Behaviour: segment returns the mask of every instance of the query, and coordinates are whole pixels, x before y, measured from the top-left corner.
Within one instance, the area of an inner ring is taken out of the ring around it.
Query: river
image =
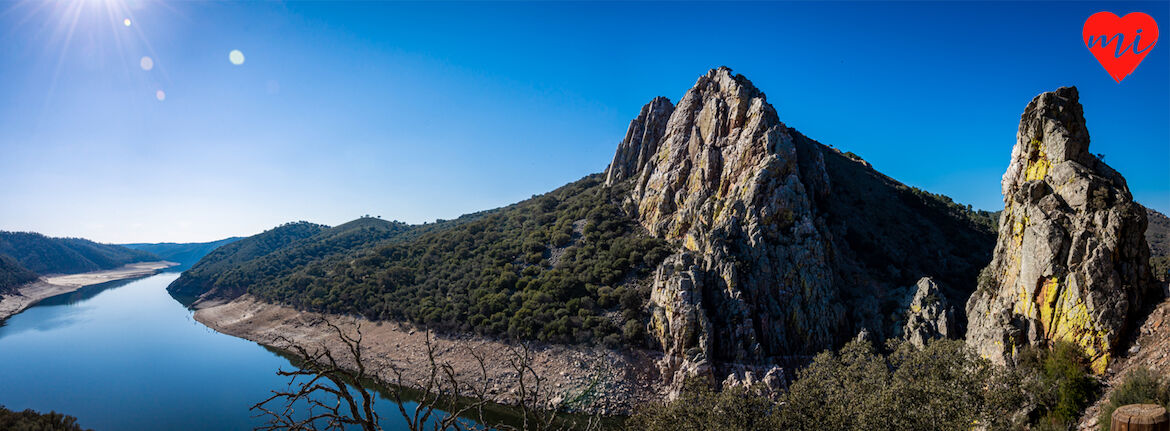
[[[166,286],[179,276],[177,272],[165,272],[145,278],[104,283],[47,299],[10,318],[0,326],[0,404],[12,410],[56,411],[78,417],[81,426],[99,431],[138,430],[248,430],[265,422],[249,410],[252,405],[268,397],[271,390],[285,388],[287,380],[274,374],[279,368],[294,368],[287,359],[255,343],[216,332],[193,319],[191,312],[165,292]],[[375,404],[386,430],[406,429],[394,402],[380,397]]]

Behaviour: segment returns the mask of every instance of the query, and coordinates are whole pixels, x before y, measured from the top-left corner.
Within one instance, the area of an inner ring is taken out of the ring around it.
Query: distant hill
[[[176,269],[188,268],[196,263],[203,257],[219,247],[239,240],[241,237],[232,237],[216,241],[201,243],[147,243],[123,244],[122,246],[151,253],[167,261],[178,263],[180,265]]]
[[[0,253],[11,257],[27,270],[43,275],[52,274],[68,274],[116,268],[129,263],[158,260],[158,256],[145,251],[136,250],[116,245],[102,244],[79,238],[51,238],[37,233],[0,231]]]
[[[158,256],[145,251],[136,250],[116,245],[102,244],[79,238],[52,238],[37,233],[0,231],[0,293],[8,292],[20,285],[37,279],[38,275],[59,274],[69,274],[116,268],[129,263],[160,260]]]

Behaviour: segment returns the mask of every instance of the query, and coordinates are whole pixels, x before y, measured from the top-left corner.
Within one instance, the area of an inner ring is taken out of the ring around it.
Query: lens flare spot
[[[131,26],[131,20],[128,18],[127,18],[123,20],[123,22],[124,26],[129,27]]]
[[[161,102],[165,100],[166,98],[166,93],[162,90],[158,90],[155,95],[157,100]]]
[[[140,66],[143,70],[148,71],[152,70],[154,66],[153,59],[148,56],[145,56],[140,59]]]
[[[229,60],[232,64],[237,65],[242,65],[245,60],[244,54],[239,50],[232,50],[229,54]]]

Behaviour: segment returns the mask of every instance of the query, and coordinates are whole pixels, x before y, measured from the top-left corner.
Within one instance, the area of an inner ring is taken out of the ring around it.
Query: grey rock
[[[902,327],[902,338],[919,347],[924,347],[928,339],[953,338],[957,335],[955,327],[955,309],[950,304],[937,285],[930,277],[923,277],[916,284],[914,293],[905,312],[905,322]]]
[[[674,107],[661,97],[644,106],[627,133],[606,173],[607,183],[628,193],[623,206],[650,234],[674,243],[677,251],[656,268],[651,283],[649,332],[665,352],[659,366],[664,380],[677,390],[687,378],[697,377],[711,383],[743,381],[747,368],[758,382],[763,369],[799,364],[815,353],[841,345],[865,327],[880,341],[902,331],[892,318],[907,306],[902,290],[924,273],[936,274],[949,298],[967,298],[979,269],[990,259],[994,236],[878,172],[785,126],[760,90],[742,76],[720,67],[702,76]]]
[[[998,363],[1009,362],[1023,345],[1044,345],[1061,339],[1080,345],[1091,358],[1094,371],[1104,373],[1123,332],[1133,324],[1141,307],[1157,296],[1149,268],[1149,248],[1143,236],[1147,223],[1144,208],[1134,202],[1123,177],[1089,152],[1089,136],[1076,88],[1066,87],[1034,97],[1022,116],[1011,160],[1002,182],[1005,210],[1000,219],[998,240],[992,261],[980,277],[978,289],[967,303],[968,342],[985,356]]]

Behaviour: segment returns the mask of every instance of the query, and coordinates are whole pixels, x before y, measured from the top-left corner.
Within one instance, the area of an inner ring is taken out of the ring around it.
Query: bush
[[[638,412],[629,422],[630,429],[666,430],[673,429],[872,430],[894,429],[907,430],[971,429],[974,425],[984,425],[988,429],[1018,429],[1023,425],[1018,415],[1008,414],[1028,403],[1028,397],[1022,388],[1028,378],[1011,369],[995,366],[978,356],[961,341],[938,340],[920,349],[908,343],[890,344],[890,354],[882,354],[866,342],[851,342],[837,352],[827,351],[817,355],[779,399],[771,399],[755,388],[738,388],[717,392],[694,382],[672,403],[652,405]]]
[[[695,379],[688,381],[681,395],[673,402],[662,404],[656,404],[640,410],[626,422],[626,429],[641,431],[741,430],[745,431],[782,429],[776,413],[777,404],[765,396],[761,395],[759,388],[737,387],[718,392],[714,391],[703,381]]]
[[[1078,345],[1067,342],[1056,342],[1051,349],[1028,349],[1023,352],[1018,366],[1026,373],[1038,376],[1040,380],[1028,391],[1036,397],[1037,408],[1033,416],[1038,419],[1039,424],[1057,429],[1065,429],[1072,426],[1083,410],[1092,401],[1096,388],[1096,383],[1089,373],[1088,360]]]
[[[1107,403],[1102,406],[1098,421],[1103,431],[1109,431],[1111,426],[1112,414],[1118,407],[1130,404],[1145,404],[1149,403],[1165,405],[1170,410],[1170,380],[1160,381],[1159,377],[1149,369],[1144,367],[1140,367],[1128,372],[1123,379],[1122,383],[1116,387],[1110,395]]]
[[[785,429],[800,430],[845,429],[857,430],[870,429],[927,430],[944,429],[968,429],[974,424],[986,424],[990,429],[1012,428],[1011,417],[1002,412],[1015,410],[1026,398],[1018,384],[1021,379],[1004,368],[995,366],[978,356],[961,341],[937,340],[920,349],[909,343],[891,344],[889,356],[878,353],[869,343],[855,341],[846,345],[838,354],[822,353],[802,372],[782,399],[781,422]]]
[[[39,413],[32,410],[25,410],[21,412],[14,412],[0,405],[0,429],[15,431],[80,431],[84,430],[77,424],[77,418],[56,412],[44,413]]]

